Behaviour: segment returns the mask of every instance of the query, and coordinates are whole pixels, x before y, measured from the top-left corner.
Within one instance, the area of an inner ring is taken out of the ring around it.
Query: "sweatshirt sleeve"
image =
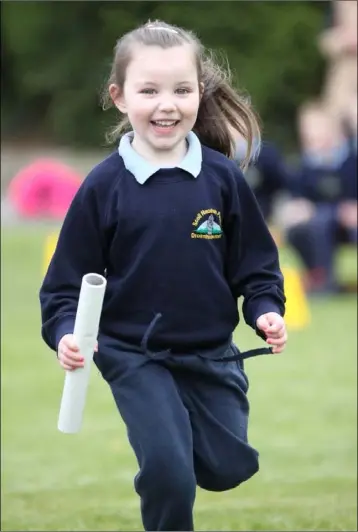
[[[230,286],[235,296],[244,298],[242,310],[245,321],[262,337],[262,333],[256,329],[256,321],[263,313],[275,312],[283,316],[285,312],[285,300],[283,278],[279,265],[278,250],[265,222],[255,197],[240,170],[235,169],[236,188],[231,195],[231,205],[228,217],[226,230],[228,241],[228,261],[227,268]]]
[[[98,273],[103,275],[105,268],[105,256],[103,234],[101,227],[101,216],[98,198],[94,187],[89,185],[85,180],[75,196],[64,220],[59,236],[57,246],[42,284],[39,295],[40,301],[42,324],[42,336],[47,345],[52,349],[56,351],[59,342],[63,335],[73,333],[79,295],[83,275],[90,273]]]

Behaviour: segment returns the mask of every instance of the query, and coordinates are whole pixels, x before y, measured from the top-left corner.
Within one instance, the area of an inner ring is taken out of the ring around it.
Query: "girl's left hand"
[[[286,327],[283,317],[278,314],[274,312],[270,312],[260,316],[257,320],[256,323],[257,328],[264,332],[266,336],[266,342],[272,345],[273,349],[272,348],[273,353],[281,353],[284,349],[286,345],[287,340],[287,336]]]

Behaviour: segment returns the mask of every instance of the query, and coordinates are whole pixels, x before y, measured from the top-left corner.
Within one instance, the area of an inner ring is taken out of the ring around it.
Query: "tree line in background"
[[[47,2],[39,1],[1,2],[2,48],[2,75],[1,86],[2,138],[43,141],[78,146],[103,146],[105,130],[117,120],[114,112],[102,112],[99,95],[108,74],[115,42],[123,33],[148,20],[158,18],[194,30],[207,47],[226,52],[233,72],[236,85],[250,96],[262,119],[265,137],[274,140],[287,150],[292,149],[295,142],[295,119],[297,107],[306,99],[317,94],[320,90],[324,68],[324,64],[317,47],[317,37],[323,26],[328,2],[278,2],[227,1],[207,2],[190,1],[97,1]]]

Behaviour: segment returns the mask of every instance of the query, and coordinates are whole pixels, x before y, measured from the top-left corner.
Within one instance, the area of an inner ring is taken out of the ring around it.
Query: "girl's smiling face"
[[[192,129],[196,121],[202,89],[199,83],[198,74],[193,51],[190,45],[183,45],[164,48],[157,46],[142,46],[135,46],[131,60],[127,67],[124,85],[122,90],[116,85],[110,85],[110,94],[115,104],[120,111],[127,115],[134,132],[133,147],[138,153],[151,162],[157,163],[172,164],[179,162],[184,157],[186,150],[185,138]]]

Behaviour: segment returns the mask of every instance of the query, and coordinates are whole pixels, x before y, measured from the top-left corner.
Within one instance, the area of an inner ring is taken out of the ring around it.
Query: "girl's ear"
[[[112,100],[117,109],[123,114],[126,114],[126,106],[124,97],[123,92],[116,84],[111,84],[109,87],[109,93]]]
[[[199,91],[200,97],[201,99],[204,93],[204,89],[205,87],[203,82],[200,82],[199,85]]]

